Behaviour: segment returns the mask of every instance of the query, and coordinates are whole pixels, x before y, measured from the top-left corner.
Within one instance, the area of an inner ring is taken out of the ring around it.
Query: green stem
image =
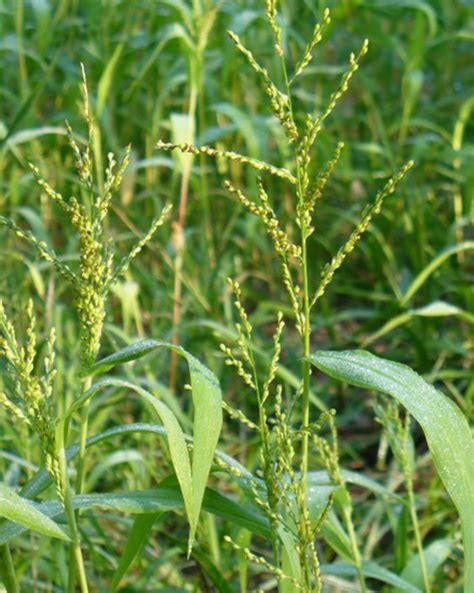
[[[205,232],[203,237],[205,245],[207,249],[207,254],[211,269],[215,269],[216,259],[214,246],[213,229],[211,221],[211,217],[209,201],[209,195],[207,181],[207,177],[205,168],[206,154],[200,153],[200,196],[203,207],[203,213]],[[197,66],[199,82],[198,85],[198,110],[197,108],[200,134],[205,130],[205,101],[203,79],[203,57],[200,53]]]
[[[85,575],[84,567],[80,545],[80,539],[77,526],[79,515],[79,511],[74,511],[72,503],[72,498],[68,482],[67,491],[65,497],[66,515],[69,515],[69,519],[74,521],[76,537],[74,537],[70,548],[69,559],[68,593],[73,593],[75,589],[75,581],[76,571],[75,566],[77,568],[82,591],[87,591],[87,581]],[[83,489],[85,460],[86,446],[90,405],[90,400],[87,400],[84,404],[81,411],[80,426],[79,449],[75,490],[77,494],[81,494]],[[87,391],[90,387],[93,379],[87,376],[83,384],[83,392]],[[82,588],[85,584],[86,589]]]
[[[83,558],[80,543],[79,531],[77,525],[76,517],[73,506],[73,501],[67,470],[65,455],[64,443],[62,441],[60,448],[59,461],[63,487],[64,499],[64,506],[66,518],[71,533],[72,541],[70,550],[68,570],[68,584],[67,589],[68,593],[75,593],[76,575],[78,576],[80,587],[82,593],[89,593]],[[64,435],[61,433],[60,438],[64,441]]]
[[[343,512],[344,523],[348,532],[351,548],[355,563],[359,582],[360,589],[362,593],[367,593],[367,588],[362,568],[362,560],[357,541],[357,539],[352,518],[352,505],[348,506],[344,505]],[[349,501],[350,499],[350,493],[346,490]]]
[[[82,406],[80,422],[80,432],[79,447],[77,471],[76,484],[75,490],[77,494],[81,494],[83,489],[86,446],[88,432],[88,428],[90,405],[90,398]],[[83,384],[83,394],[90,389],[92,381],[92,377],[86,377]]]
[[[302,445],[301,484],[302,489],[306,494],[308,462],[308,430],[303,430],[309,426],[309,393],[311,368],[308,358],[310,354],[310,302],[307,257],[307,230],[304,218],[300,219],[301,239],[301,246],[302,252],[300,269],[303,277],[303,318],[302,337],[303,352],[302,371],[303,384],[302,393],[302,430],[303,428]],[[282,54],[281,59],[282,70],[288,101],[288,106],[290,117],[294,120],[291,92],[289,79],[285,60]],[[297,153],[295,148],[295,160],[297,184],[297,196],[300,208],[304,198],[302,180],[302,174]]]
[[[308,430],[310,418],[309,404],[311,367],[309,362],[311,329],[310,320],[310,293],[307,254],[307,229],[305,219],[303,215],[299,221],[301,242],[301,260],[300,271],[303,277],[303,304],[301,329],[302,335],[303,356],[302,365],[302,390],[301,411],[302,417],[301,421],[302,437],[300,474],[301,478],[300,489],[300,499],[299,503],[302,509],[307,510],[307,479],[309,460],[309,437]],[[297,186],[297,197],[299,205],[299,211],[304,212],[302,208],[304,197],[302,174],[297,152],[295,147],[295,159]],[[290,117],[294,120],[292,100],[288,73],[284,56],[281,54],[281,64],[288,102]],[[311,577],[309,569],[306,565],[303,570],[307,590],[311,591]],[[322,589],[319,578],[314,590],[318,592]],[[303,538],[308,539],[313,536],[304,530]]]
[[[0,545],[0,581],[2,581],[6,589],[7,593],[20,593],[20,589],[17,581],[14,567],[10,551],[8,544]]]
[[[309,361],[310,351],[310,326],[309,317],[310,313],[309,298],[309,287],[307,265],[307,254],[306,239],[303,235],[307,230],[302,225],[302,260],[303,284],[303,314],[304,318],[303,323],[303,351],[302,372],[303,378],[302,401],[302,418],[301,425],[303,430],[302,441],[301,481],[304,492],[306,492],[307,486],[308,458],[308,453],[309,435],[307,429],[309,425],[309,406],[310,378],[311,370]]]
[[[416,544],[418,552],[420,566],[425,592],[426,593],[431,593],[431,587],[427,570],[424,554],[422,541],[416,509],[416,503],[413,488],[413,482],[411,476],[406,478],[407,484],[407,489],[409,508],[411,518],[414,531]]]
[[[172,333],[172,343],[177,345],[179,340],[178,334],[181,315],[181,305],[183,276],[183,269],[185,246],[185,226],[189,189],[189,185],[191,170],[191,160],[183,165],[180,192],[178,219],[175,229],[176,236],[175,259],[175,268],[174,272],[175,276],[173,294]],[[192,77],[188,111],[189,139],[191,143],[194,141],[195,133],[195,125],[198,91],[194,78]],[[169,384],[171,392],[175,391],[177,375],[177,355],[175,351],[172,351],[170,361],[170,377]]]

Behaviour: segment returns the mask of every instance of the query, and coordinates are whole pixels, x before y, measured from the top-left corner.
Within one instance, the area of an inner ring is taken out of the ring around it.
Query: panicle
[[[66,126],[68,141],[74,157],[76,171],[81,182],[91,191],[93,183],[93,175],[92,170],[91,151],[90,144],[87,144],[86,148],[82,152],[75,139],[73,130],[68,121],[66,121]]]
[[[190,153],[195,155],[204,154],[213,158],[222,158],[231,161],[239,162],[248,165],[258,172],[266,172],[270,174],[286,180],[293,184],[296,184],[296,179],[289,171],[284,168],[279,168],[262,161],[248,157],[232,151],[221,151],[208,146],[202,146],[198,147],[188,143],[175,144],[158,141],[156,145],[158,149],[169,151],[178,150],[183,153]]]
[[[168,204],[163,209],[159,216],[153,220],[148,231],[134,246],[128,255],[124,257],[117,267],[110,280],[109,285],[112,285],[117,280],[119,276],[124,274],[128,269],[132,261],[151,240],[158,229],[168,220],[172,210],[172,205]]]
[[[259,427],[252,421],[240,410],[234,408],[225,402],[223,400],[222,405],[223,408],[231,418],[240,422],[244,425],[254,430],[259,430]]]
[[[277,15],[276,0],[266,0],[266,14],[272,31],[274,36],[275,44],[275,48],[276,52],[279,57],[283,57],[284,53],[282,46],[281,40],[282,36],[282,31],[280,27],[277,22]]]
[[[273,352],[267,376],[263,386],[262,404],[264,404],[268,398],[270,393],[270,388],[275,379],[277,374],[281,351],[281,338],[284,326],[283,313],[278,311],[277,318],[276,330],[273,337]]]
[[[88,209],[73,196],[67,200],[50,186],[40,173],[36,166],[30,165],[35,180],[42,192],[62,209],[69,217],[71,223],[79,235],[79,266],[76,272],[72,271],[45,242],[39,240],[29,231],[23,229],[12,221],[4,217],[0,217],[0,224],[8,227],[19,237],[25,240],[34,247],[41,257],[53,265],[74,290],[74,303],[79,320],[82,368],[86,369],[95,359],[99,350],[105,317],[106,302],[109,290],[120,275],[126,272],[131,262],[151,239],[156,231],[169,218],[170,206],[165,207],[160,216],[153,220],[148,231],[114,269],[114,251],[112,243],[106,236],[104,220],[111,207],[113,194],[119,190],[130,158],[131,146],[127,146],[119,163],[111,152],[107,155],[104,189],[96,194],[93,173],[94,166],[93,157],[94,123],[90,105],[85,68],[81,65],[82,80],[81,89],[83,100],[83,115],[88,129],[88,141],[83,151],[76,140],[70,125],[66,122],[69,144],[73,153],[78,175],[88,194]]]
[[[241,320],[242,326],[247,336],[251,337],[253,329],[248,317],[248,315],[242,303],[242,294],[240,284],[236,281],[228,277],[228,282],[234,294],[234,305],[238,313]]]
[[[83,63],[80,64],[81,72],[82,82],[80,87],[83,101],[82,105],[83,107],[83,117],[88,129],[88,145],[87,150],[91,150],[92,145],[94,136],[94,121],[91,110],[90,105],[87,77],[85,67]],[[92,172],[90,172],[90,177],[92,177]],[[89,162],[89,166],[91,166],[90,161]]]
[[[341,78],[341,82],[336,90],[330,97],[328,104],[323,112],[315,118],[308,114],[302,138],[298,150],[298,161],[300,166],[303,171],[307,171],[310,158],[310,152],[325,121],[331,114],[339,101],[348,90],[350,81],[358,69],[360,60],[368,52],[368,40],[366,39],[357,55],[352,53],[349,58],[349,64],[348,68]]]
[[[73,283],[76,281],[75,275],[69,267],[61,261],[55,251],[44,242],[36,238],[31,232],[20,227],[14,222],[6,217],[0,216],[0,224],[8,228],[14,232],[16,236],[24,240],[37,251],[40,256],[47,262],[52,264],[60,275],[68,282]]]
[[[251,213],[259,217],[262,221],[268,234],[272,241],[276,252],[282,257],[300,258],[301,254],[301,248],[293,243],[285,232],[281,230],[279,221],[269,202],[269,198],[264,188],[262,179],[258,179],[258,194],[260,201],[260,206],[251,201],[237,188],[227,179],[224,183],[225,188],[238,199],[239,202]]]
[[[316,181],[308,187],[308,183],[303,183],[304,190],[303,198],[298,203],[296,208],[297,214],[297,223],[300,227],[305,229],[305,237],[308,238],[314,231],[312,224],[312,220],[315,208],[317,202],[322,196],[327,183],[334,169],[338,162],[344,145],[343,142],[339,142],[336,147],[333,157],[329,162],[326,167],[317,177]]]
[[[40,188],[50,199],[56,203],[66,212],[70,213],[70,208],[67,203],[62,196],[62,195],[55,191],[41,176],[38,168],[31,163],[28,164],[33,174],[35,180],[37,184]]]
[[[303,71],[312,60],[312,53],[317,44],[319,44],[322,39],[322,34],[323,30],[330,22],[330,12],[328,8],[326,8],[323,15],[322,23],[318,23],[315,25],[311,39],[306,46],[301,59],[296,66],[292,81],[303,72]]]
[[[320,283],[311,301],[311,307],[315,304],[324,293],[327,287],[333,279],[335,273],[341,266],[346,258],[353,250],[363,234],[367,229],[373,217],[380,213],[381,208],[385,198],[394,192],[397,185],[413,165],[413,161],[409,161],[391,178],[377,195],[373,203],[365,208],[360,221],[357,225],[345,244],[341,247],[333,258],[324,268],[321,274],[321,278]]]
[[[220,344],[220,349],[226,357],[225,360],[227,366],[230,366],[235,368],[237,374],[243,381],[248,387],[255,391],[256,390],[256,386],[253,379],[251,374],[246,369],[243,362],[237,358],[229,347],[224,344]],[[247,349],[245,349],[243,354],[241,348],[241,354],[245,355]]]
[[[105,183],[103,193],[97,196],[96,204],[97,214],[100,221],[104,219],[107,214],[111,204],[112,197],[114,192],[118,191],[122,183],[124,173],[129,162],[131,150],[131,145],[129,144],[125,150],[124,155],[118,165],[112,152],[107,154],[108,164],[105,173]]]
[[[302,591],[303,589],[296,579],[288,575],[280,568],[271,563],[262,556],[257,555],[251,552],[249,548],[238,545],[231,537],[226,535],[224,538],[225,542],[229,544],[235,551],[243,553],[244,557],[250,562],[254,563],[261,566],[278,580],[287,580],[291,582],[293,586]]]
[[[54,376],[54,339],[51,334],[47,344],[47,352],[44,362],[44,373],[40,374],[35,370],[38,356],[36,330],[36,322],[33,312],[33,304],[31,299],[28,304],[26,313],[28,321],[26,332],[26,338],[24,346],[18,339],[13,325],[8,318],[2,303],[0,301],[0,355],[6,360],[8,372],[11,376],[14,392],[12,397],[0,391],[0,405],[13,416],[32,429],[37,435],[40,441],[46,468],[53,478],[59,498],[64,502],[61,476],[57,451],[55,430],[56,422],[52,401],[52,396]]]
[[[246,48],[242,43],[238,35],[231,31],[227,31],[229,36],[236,46],[239,51],[246,57],[249,64],[253,69],[262,79],[264,83],[265,90],[269,98],[273,113],[284,129],[290,143],[297,139],[299,134],[291,112],[288,96],[280,91],[272,81],[267,70],[258,64],[251,51]]]

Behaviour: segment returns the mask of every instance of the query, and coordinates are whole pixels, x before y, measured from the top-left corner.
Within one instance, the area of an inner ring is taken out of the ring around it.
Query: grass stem
[[[431,587],[424,554],[422,541],[416,509],[416,502],[413,487],[413,482],[411,478],[407,480],[407,489],[409,508],[412,523],[414,531],[415,538],[419,559],[420,569],[422,576],[424,589],[425,593],[431,593]]]
[[[68,578],[67,593],[73,593],[76,589],[76,576],[78,577],[81,593],[89,593],[87,580],[80,542],[79,532],[77,524],[76,516],[74,511],[72,494],[67,471],[64,447],[61,447],[59,458],[60,468],[63,486],[65,515],[71,533],[72,541],[70,549],[68,568]]]
[[[183,167],[181,182],[179,208],[178,219],[174,230],[176,238],[175,243],[176,256],[175,260],[173,300],[173,313],[172,317],[173,327],[172,344],[178,344],[179,338],[178,333],[181,314],[182,281],[185,245],[185,224],[191,169],[191,159]],[[197,87],[193,84],[191,88],[188,112],[188,120],[190,141],[194,141],[194,132],[197,103]],[[173,393],[176,386],[177,364],[177,354],[172,350],[170,360],[170,389]]]
[[[8,544],[0,545],[0,581],[2,581],[7,593],[20,593],[20,590],[15,571],[11,555],[10,549]]]
[[[301,424],[302,434],[300,476],[301,474],[300,499],[300,506],[304,509],[307,505],[307,479],[309,460],[309,433],[308,429],[310,418],[309,404],[311,368],[309,363],[311,326],[310,325],[310,293],[307,256],[307,230],[305,221],[303,217],[300,221],[301,254],[301,272],[303,279],[303,309],[302,344],[303,349],[302,372]],[[301,206],[304,199],[303,191],[302,174],[296,149],[294,150],[294,159],[296,168],[297,190],[297,199]],[[282,71],[287,94],[290,117],[294,119],[290,85],[288,73],[284,55],[281,56]],[[306,586],[309,592],[311,589],[311,578],[309,567],[302,567]],[[321,589],[321,583],[317,581],[315,591],[319,593]],[[305,538],[309,539],[312,534],[304,533]]]
[[[344,505],[343,514],[344,521],[349,537],[352,552],[356,566],[360,589],[361,593],[367,593],[368,590],[365,581],[362,565],[362,560],[359,548],[352,518],[352,505],[348,507],[349,506]]]
[[[76,494],[81,494],[83,489],[85,457],[86,449],[86,444],[88,432],[88,428],[90,405],[90,400],[87,400],[82,407],[80,419],[80,428],[79,449],[77,471],[76,486],[75,488]],[[83,383],[83,392],[88,391],[93,380],[88,376]]]

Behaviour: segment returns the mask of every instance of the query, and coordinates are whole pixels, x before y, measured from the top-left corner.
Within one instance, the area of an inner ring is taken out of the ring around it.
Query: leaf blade
[[[222,397],[219,383],[214,374],[197,359],[181,347],[159,340],[149,339],[131,345],[92,365],[89,370],[89,374],[95,374],[104,370],[108,370],[119,364],[138,359],[160,348],[164,348],[175,352],[186,360],[190,374],[194,412],[192,469],[188,468],[189,456],[185,462],[183,450],[184,436],[178,422],[170,410],[163,404],[156,406],[156,399],[150,394],[146,397],[159,413],[163,422],[167,422],[179,442],[175,447],[175,455],[182,469],[175,469],[182,486],[190,528],[189,549],[193,544],[205,489],[222,426]],[[171,434],[165,425],[171,449]]]
[[[52,519],[45,515],[32,503],[19,495],[14,491],[3,484],[0,484],[0,516],[21,526],[26,529],[36,532],[49,537],[54,537],[66,541],[70,541],[69,537],[60,526],[55,523]]]
[[[159,485],[158,487],[148,490],[114,493],[92,493],[73,497],[73,506],[75,510],[99,509],[114,513],[121,513],[137,515],[143,515],[180,510],[184,508],[182,494],[178,485]],[[270,529],[266,518],[254,511],[211,489],[207,488],[203,502],[203,509],[223,519],[245,528],[262,537],[270,538]],[[10,521],[0,526],[0,545],[3,545],[26,530],[27,528]],[[59,502],[54,500],[50,500],[36,505],[37,509],[49,518],[56,517],[62,514],[63,510]]]
[[[363,351],[324,352],[320,351],[310,357],[311,362],[326,374],[355,386],[382,392],[393,397],[402,404],[419,423],[423,430],[436,468],[461,518],[465,555],[465,593],[471,593],[474,589],[474,442],[469,424],[460,409],[443,394],[426,382],[416,373],[406,365],[386,360]]]

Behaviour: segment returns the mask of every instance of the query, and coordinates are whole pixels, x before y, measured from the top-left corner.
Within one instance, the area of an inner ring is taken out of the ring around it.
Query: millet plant
[[[312,367],[356,387],[378,391],[394,399],[378,399],[374,410],[403,476],[407,496],[397,498],[412,522],[424,592],[432,587],[417,516],[411,416],[422,426],[437,470],[461,517],[465,559],[464,593],[474,593],[474,444],[469,426],[459,407],[407,367],[363,351],[315,351],[314,313],[334,277],[413,163],[409,161],[390,177],[363,212],[349,238],[317,275],[307,249],[313,237],[324,231],[318,223],[318,207],[343,150],[343,143],[336,144],[333,157],[322,169],[316,161],[315,147],[326,122],[347,90],[369,45],[365,40],[358,54],[350,55],[348,67],[324,110],[299,116],[296,89],[331,18],[327,9],[297,63],[290,64],[275,0],[267,0],[265,7],[280,71],[278,85],[234,32],[228,35],[261,82],[271,110],[281,125],[292,157],[286,166],[277,166],[227,150],[159,141],[157,148],[233,161],[258,172],[255,195],[227,180],[225,186],[230,195],[257,218],[271,240],[288,300],[290,314],[278,313],[266,367],[256,357],[255,333],[238,281],[228,280],[238,318],[235,344],[221,344],[222,355],[256,403],[256,418],[222,400],[219,382],[211,371],[177,344],[149,338],[100,359],[108,295],[114,284],[171,213],[167,205],[127,256],[115,263],[113,243],[107,232],[106,221],[113,194],[119,189],[130,154],[130,147],[119,162],[109,153],[103,181],[96,152],[94,123],[85,78],[82,88],[88,134],[84,149],[68,125],[68,138],[76,163],[82,199],[65,199],[31,166],[33,175],[42,192],[68,216],[79,238],[79,265],[74,270],[51,247],[11,219],[0,216],[0,222],[37,251],[71,289],[80,330],[80,371],[76,399],[59,415],[56,397],[55,335],[52,329],[43,352],[39,349],[32,303],[28,304],[26,338],[22,341],[4,306],[0,306],[1,354],[7,369],[0,401],[12,420],[36,434],[44,457],[44,466],[18,493],[3,485],[0,489],[0,514],[5,520],[0,526],[0,578],[8,593],[18,593],[20,584],[9,543],[26,529],[67,542],[67,591],[116,590],[149,537],[158,516],[171,510],[185,515],[190,528],[186,554],[193,557],[201,509],[221,518],[240,531],[223,537],[241,564],[257,566],[259,581],[254,591],[277,590],[281,593],[319,593],[324,590],[326,548],[332,549],[329,570],[353,579],[353,589],[369,592],[368,578],[396,591],[421,591],[382,563],[365,561],[355,523],[351,482],[384,494],[383,489],[369,480],[362,481],[341,466],[336,412],[320,402],[317,414],[312,403]],[[84,493],[87,448],[125,434],[153,434],[166,439],[170,473],[157,487],[142,491]],[[164,348],[187,362],[194,415],[191,434],[185,434],[177,414],[163,399],[129,378],[103,373]],[[97,575],[84,552],[81,509],[109,509],[136,515],[122,553],[110,574]],[[158,417],[159,423],[124,424],[90,436],[88,432],[91,399],[100,393],[104,399],[115,393],[134,395]],[[259,449],[257,472],[253,472],[217,448],[222,423],[222,410],[256,436]],[[294,389],[280,382],[280,357],[285,345],[285,323],[293,325],[298,336],[301,365]],[[206,486],[211,471],[233,483],[247,502]],[[269,190],[271,177],[291,190],[290,215],[279,216],[278,194]],[[208,570],[219,592],[233,590],[214,566]],[[71,442],[73,419],[78,419],[78,443]],[[240,591],[248,591],[245,570],[241,569]],[[45,500],[39,497],[53,484],[55,495]]]
[[[318,592],[323,589],[317,541],[334,508],[341,517],[348,537],[351,564],[355,567],[360,591],[367,591],[366,578],[371,573],[364,566],[353,522],[353,507],[347,480],[340,466],[335,411],[325,410],[315,418],[310,413],[311,366],[315,365],[328,374],[353,384],[386,392],[404,405],[422,425],[439,472],[462,517],[466,554],[472,565],[474,450],[469,427],[460,410],[406,367],[385,361],[363,351],[337,353],[323,352],[312,354],[312,314],[335,275],[398,184],[414,164],[411,160],[389,179],[370,204],[363,209],[358,223],[345,243],[322,269],[317,279],[313,278],[313,265],[308,255],[308,242],[314,233],[322,232],[317,225],[317,207],[344,147],[342,141],[336,145],[333,157],[321,171],[315,164],[315,145],[326,121],[348,89],[351,80],[368,48],[368,40],[364,41],[358,54],[351,54],[347,68],[326,106],[319,114],[308,113],[301,117],[294,108],[298,78],[311,62],[314,49],[322,39],[325,27],[330,21],[329,9],[324,11],[322,23],[316,25],[299,61],[290,70],[282,40],[283,33],[279,23],[276,0],[266,0],[266,14],[274,40],[274,48],[281,67],[280,87],[235,33],[228,31],[230,38],[261,81],[271,110],[282,127],[293,156],[291,166],[279,167],[232,152],[205,146],[159,142],[158,148],[237,162],[250,167],[258,173],[256,197],[252,197],[226,179],[225,188],[245,209],[259,218],[270,239],[281,268],[281,280],[285,287],[293,315],[292,319],[301,342],[300,387],[285,398],[277,377],[284,323],[283,313],[278,314],[270,365],[264,375],[254,357],[253,329],[242,301],[240,285],[230,279],[239,318],[236,328],[238,339],[236,351],[227,345],[220,346],[228,365],[234,368],[244,383],[255,395],[258,406],[258,420],[249,419],[240,411],[224,405],[229,415],[257,433],[260,441],[260,482],[252,486],[253,500],[267,517],[271,530],[272,558],[257,555],[228,537],[228,543],[277,579],[280,592]],[[409,513],[412,520],[424,590],[431,591],[418,522],[413,484],[413,463],[410,457],[410,416],[401,417],[396,403],[388,401],[378,404],[377,416],[387,432],[389,443],[404,475]],[[278,217],[278,197],[272,200],[267,192],[265,176],[274,176],[293,187],[289,220]],[[310,460],[325,471],[332,487],[319,507],[312,498]],[[469,454],[459,461],[451,444],[443,448],[439,433],[442,410],[446,410],[445,431],[458,439],[463,435]],[[466,592],[474,586],[472,568],[466,568]],[[417,387],[421,390],[412,400],[407,394]],[[458,466],[459,476],[454,478],[452,463]],[[422,392],[427,392],[427,402],[420,402]],[[467,480],[463,488],[459,487],[460,478]]]

